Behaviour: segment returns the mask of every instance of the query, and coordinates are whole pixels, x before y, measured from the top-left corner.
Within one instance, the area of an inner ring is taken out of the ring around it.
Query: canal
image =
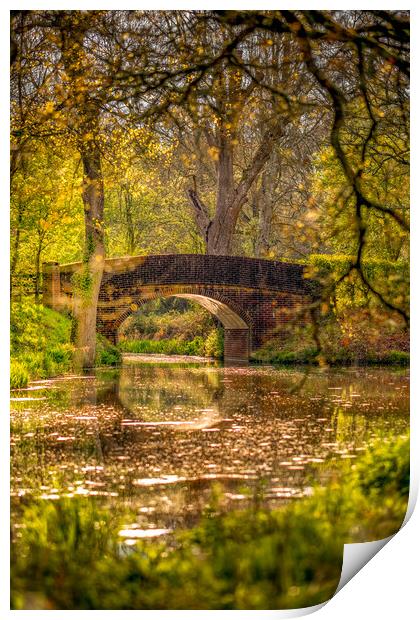
[[[156,536],[180,527],[189,527],[215,502],[225,510],[249,506],[255,502],[271,507],[311,494],[314,485],[327,481],[339,460],[357,458],[373,440],[384,435],[406,433],[409,427],[407,369],[360,368],[312,370],[307,374],[299,367],[277,368],[270,366],[225,366],[210,362],[190,362],[131,357],[119,370],[99,369],[82,376],[69,376],[33,382],[27,390],[12,391],[11,465],[12,471],[12,513],[19,502],[36,497],[52,501],[61,497],[96,496],[100,502],[125,503],[137,516],[136,522],[127,524],[126,538]]]

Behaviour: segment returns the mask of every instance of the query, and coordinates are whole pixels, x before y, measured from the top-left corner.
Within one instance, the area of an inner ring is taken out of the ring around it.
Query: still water
[[[127,535],[152,536],[169,531],[176,527],[192,525],[215,496],[226,509],[243,507],[257,500],[271,507],[309,493],[313,484],[327,479],[337,460],[356,458],[372,440],[390,432],[396,435],[408,432],[408,370],[368,369],[313,370],[304,378],[305,372],[298,368],[279,369],[269,366],[225,367],[211,364],[126,362],[119,370],[98,370],[90,375],[64,377],[32,383],[29,389],[12,392],[12,499],[18,502],[33,497],[52,499],[84,495],[97,496],[101,501],[124,502],[137,512],[137,524],[130,524]]]

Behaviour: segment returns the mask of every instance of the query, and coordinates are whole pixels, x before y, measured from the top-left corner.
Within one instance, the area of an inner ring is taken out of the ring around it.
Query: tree
[[[204,250],[210,254],[230,254],[238,251],[234,242],[238,219],[253,187],[280,139],[286,139],[291,135],[288,129],[289,124],[298,123],[307,107],[299,105],[298,95],[305,90],[297,76],[290,37],[275,41],[256,35],[235,51],[236,64],[228,57],[223,57],[223,49],[235,39],[235,29],[210,20],[204,22],[192,14],[188,14],[188,26],[185,21],[169,23],[167,39],[176,38],[182,42],[180,53],[176,55],[177,63],[186,68],[184,75],[178,71],[179,82],[173,84],[168,74],[169,85],[145,85],[144,89],[140,86],[132,97],[134,101],[141,97],[140,115],[153,114],[153,106],[148,106],[148,99],[156,88],[162,101],[162,112],[159,117],[161,129],[168,137],[175,134],[178,146],[177,150],[184,174],[191,179],[187,184],[187,192],[197,228],[204,242]],[[192,50],[191,39],[195,45],[198,65],[204,67],[202,76],[189,75]],[[166,59],[154,55],[154,59],[163,64],[158,73],[170,72]],[[262,89],[258,83],[264,68],[268,74],[267,83]],[[282,96],[288,89],[290,95]]]
[[[214,162],[216,177],[216,196],[214,212],[212,216],[209,207],[200,197],[196,187],[189,188],[188,194],[193,210],[197,226],[205,242],[207,254],[232,254],[232,244],[238,218],[252,185],[267,162],[275,143],[284,131],[284,121],[280,114],[267,119],[265,130],[248,166],[243,166],[239,178],[235,174],[235,147],[239,142],[240,125],[245,122],[244,115],[255,84],[251,81],[246,82],[242,74],[227,66],[217,78],[215,88],[211,90],[214,99],[213,107],[216,111],[213,122],[208,118],[204,120],[207,149]]]
[[[39,45],[46,62],[46,77],[36,92],[39,96],[37,102],[42,111],[38,119],[33,112],[25,118],[20,114],[21,127],[13,133],[16,137],[23,136],[26,141],[44,137],[49,134],[60,135],[71,141],[79,153],[83,168],[82,196],[85,219],[85,238],[83,258],[83,273],[79,274],[75,283],[76,294],[74,311],[77,323],[77,364],[84,367],[94,366],[95,344],[96,309],[104,262],[104,238],[103,223],[104,195],[100,144],[100,110],[105,91],[98,87],[96,68],[86,44],[101,17],[101,12],[52,11],[48,12],[34,11],[29,14],[20,30],[24,40],[31,40],[36,50]],[[17,83],[20,83],[22,67],[29,63],[29,49],[24,54],[22,45],[22,52],[17,51],[16,63]],[[38,76],[41,70],[40,65],[36,64],[26,81],[27,86],[34,75]]]
[[[60,37],[61,60],[66,74],[66,104],[69,114],[69,128],[75,136],[77,148],[80,154],[83,166],[83,187],[82,194],[85,218],[85,243],[83,259],[83,272],[74,283],[76,292],[74,310],[77,323],[76,336],[77,365],[83,367],[94,367],[96,344],[96,322],[97,306],[105,259],[104,234],[104,187],[102,171],[102,157],[99,145],[100,95],[94,87],[96,78],[92,73],[89,57],[84,47],[85,38],[95,22],[95,14],[69,13],[57,14],[56,26]]]
[[[407,313],[378,288],[363,265],[379,243],[391,257],[405,258],[408,209],[403,189],[407,176],[408,127],[409,19],[405,11],[252,11],[29,11],[15,13],[12,52],[12,173],[24,172],[24,159],[36,142],[52,138],[79,152],[83,173],[83,198],[85,223],[84,268],[78,279],[78,339],[81,362],[86,365],[93,362],[96,307],[105,253],[104,212],[105,191],[104,174],[111,180],[116,173],[110,148],[116,127],[127,134],[133,157],[124,163],[125,174],[108,192],[110,221],[116,221],[116,203],[122,216],[120,226],[124,233],[124,251],[183,251],[187,248],[214,253],[239,253],[295,257],[313,250],[319,229],[313,210],[321,210],[353,255],[343,279],[357,271],[365,286],[385,305],[407,318]],[[158,172],[145,164],[130,131],[152,130],[156,143],[170,150],[171,156]],[[309,191],[333,168],[340,209],[330,213]],[[18,260],[24,203],[16,204],[13,270]],[[179,222],[175,239],[163,239],[174,222]],[[169,192],[155,180],[175,179]],[[188,201],[179,195],[182,185],[188,189]],[[187,205],[194,217],[195,227],[190,227]],[[112,252],[123,246],[107,240]],[[143,183],[136,167],[141,160]],[[151,229],[163,231],[154,237]]]

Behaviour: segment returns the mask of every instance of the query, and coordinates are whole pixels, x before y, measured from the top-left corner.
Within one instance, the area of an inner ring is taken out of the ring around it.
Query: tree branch
[[[192,189],[187,189],[187,195],[189,200],[192,207],[196,223],[207,244],[208,235],[212,222],[210,218],[207,206],[200,200],[196,192]]]

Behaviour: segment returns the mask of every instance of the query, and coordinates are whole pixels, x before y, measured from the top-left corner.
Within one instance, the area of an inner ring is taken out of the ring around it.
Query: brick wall
[[[250,354],[249,337],[249,329],[224,329],[224,358],[226,361],[243,360],[247,360]]]
[[[44,262],[42,265],[43,287],[43,304],[55,310],[61,310],[61,292],[60,269],[59,262]]]

